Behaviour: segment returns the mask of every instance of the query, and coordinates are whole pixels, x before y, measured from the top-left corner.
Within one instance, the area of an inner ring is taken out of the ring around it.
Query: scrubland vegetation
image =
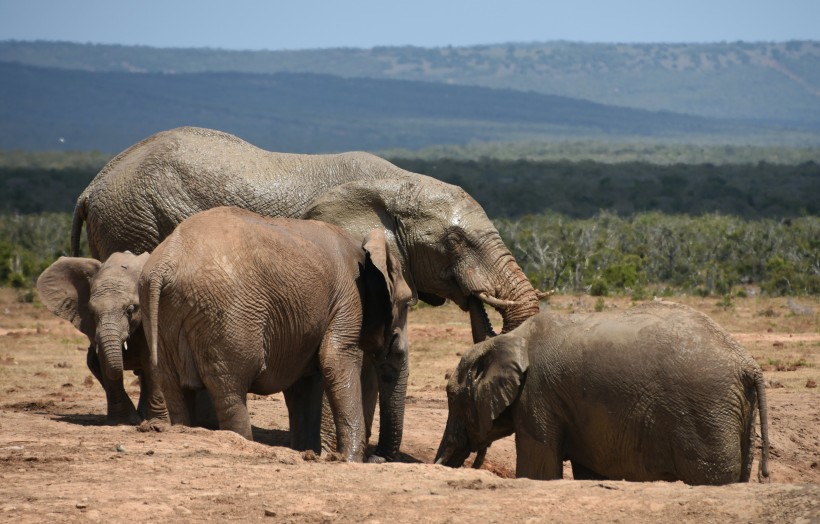
[[[709,164],[592,161],[586,160],[535,161],[490,159],[392,158],[399,166],[462,186],[483,205],[528,276],[537,288],[598,295],[627,294],[636,298],[682,293],[725,296],[761,292],[770,296],[820,294],[820,166],[813,161],[777,164],[767,159],[788,158],[792,151],[775,149],[755,151],[765,160],[754,163],[731,162],[732,155],[744,150],[723,150],[728,163]],[[25,296],[42,270],[60,255],[70,255],[71,214],[76,198],[109,157],[98,152],[34,153],[0,151],[0,285],[18,287]],[[691,153],[691,146],[666,146],[648,151],[666,150],[670,155]]]

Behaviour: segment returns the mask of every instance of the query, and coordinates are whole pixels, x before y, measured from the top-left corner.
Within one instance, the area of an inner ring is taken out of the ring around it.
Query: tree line
[[[589,218],[604,210],[624,216],[651,211],[698,216],[707,213],[718,213],[752,219],[767,218],[790,218],[820,214],[820,164],[810,161],[794,164],[762,162],[743,164],[676,164],[662,165],[645,162],[543,161],[484,159],[476,160],[393,158],[393,162],[403,168],[461,186],[480,203],[491,218],[519,218],[526,215],[556,212],[575,218]],[[56,160],[43,157],[43,164],[26,167],[11,161],[3,162],[0,154],[0,212],[13,213],[72,212],[76,198],[99,171],[99,157],[68,157],[64,167],[55,167]]]

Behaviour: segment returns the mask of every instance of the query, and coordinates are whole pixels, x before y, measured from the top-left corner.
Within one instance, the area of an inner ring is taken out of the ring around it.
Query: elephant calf
[[[264,217],[238,208],[220,207],[199,213],[183,221],[154,251],[140,275],[139,292],[144,308],[145,329],[152,357],[158,365],[171,423],[189,425],[191,392],[204,388],[211,394],[220,428],[232,430],[251,440],[251,425],[246,403],[247,393],[266,394],[284,391],[288,408],[294,447],[318,449],[323,381],[336,424],[338,449],[348,460],[362,461],[366,441],[360,377],[363,358],[376,360],[382,406],[380,446],[398,447],[401,436],[408,367],[406,328],[408,303],[412,297],[397,259],[388,251],[384,231],[375,228],[362,243],[336,226],[316,221]]]
[[[562,319],[543,311],[512,331],[478,344],[466,352],[447,384],[449,416],[435,462],[459,468],[472,451],[479,451],[478,463],[491,442],[515,432],[517,476],[538,479],[561,479],[563,460],[571,460],[575,479],[622,479],[634,481],[678,480],[691,484],[720,484],[749,481],[754,452],[756,407],[759,411],[763,451],[758,474],[767,477],[768,442],[766,401],[762,372],[748,352],[708,317],[685,306],[655,301],[618,313],[598,313],[583,319]]]
[[[88,337],[90,344],[87,359],[89,368],[105,390],[107,401],[107,420],[113,424],[139,424],[141,417],[154,419],[167,417],[161,391],[150,369],[149,356],[141,324],[137,288],[138,277],[149,255],[145,254],[137,256],[129,252],[115,252],[103,264],[96,259],[73,257],[60,257],[38,277],[37,288],[41,301],[54,314],[69,321]],[[132,370],[140,374],[141,391],[137,410],[123,387],[123,369]]]

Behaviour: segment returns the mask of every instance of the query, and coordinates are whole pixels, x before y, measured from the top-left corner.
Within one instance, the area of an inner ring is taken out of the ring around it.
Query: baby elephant
[[[138,278],[149,254],[135,255],[129,252],[114,253],[103,263],[90,258],[60,257],[38,277],[37,287],[41,301],[54,314],[69,321],[88,337],[90,343],[87,359],[88,367],[104,388],[107,399],[107,420],[113,424],[138,424],[142,417],[155,419],[167,417],[160,389],[150,370],[149,356],[141,324],[137,288]],[[141,391],[137,410],[123,387],[123,369],[133,370],[140,375]]]
[[[182,222],[153,252],[140,277],[139,295],[145,306],[143,313],[150,350],[157,361],[172,424],[190,424],[190,392],[206,387],[213,400],[220,428],[234,431],[251,440],[252,432],[246,401],[247,393],[266,394],[284,391],[289,413],[293,446],[318,450],[323,381],[337,427],[338,449],[349,460],[362,461],[366,442],[360,376],[364,357],[376,360],[382,406],[382,438],[395,443],[401,436],[408,367],[406,328],[408,303],[412,297],[397,260],[389,253],[383,230],[375,228],[362,243],[334,225],[314,221],[264,217],[240,209],[224,207],[204,211]]]
[[[620,313],[598,313],[583,319],[562,319],[544,311],[510,332],[476,345],[466,352],[447,384],[449,416],[435,462],[459,468],[472,451],[479,451],[478,462],[492,441],[516,433],[517,476],[538,479],[561,479],[563,460],[570,460],[576,479],[622,479],[634,481],[678,480],[691,484],[720,484],[749,481],[754,452],[756,406],[759,410],[763,446],[759,474],[767,477],[768,446],[766,401],[762,372],[748,352],[708,317],[685,306],[663,302],[651,302]]]

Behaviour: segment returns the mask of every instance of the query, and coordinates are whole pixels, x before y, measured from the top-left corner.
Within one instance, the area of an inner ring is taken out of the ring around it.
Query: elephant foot
[[[151,419],[143,421],[137,428],[139,432],[164,432],[170,429],[170,423],[168,419],[156,418]]]
[[[375,454],[368,457],[367,462],[367,463],[374,464],[383,464],[388,462],[388,459],[384,457]]]
[[[141,423],[142,419],[132,405],[131,410],[121,410],[115,411],[109,410],[106,419],[108,425],[137,425]]]

